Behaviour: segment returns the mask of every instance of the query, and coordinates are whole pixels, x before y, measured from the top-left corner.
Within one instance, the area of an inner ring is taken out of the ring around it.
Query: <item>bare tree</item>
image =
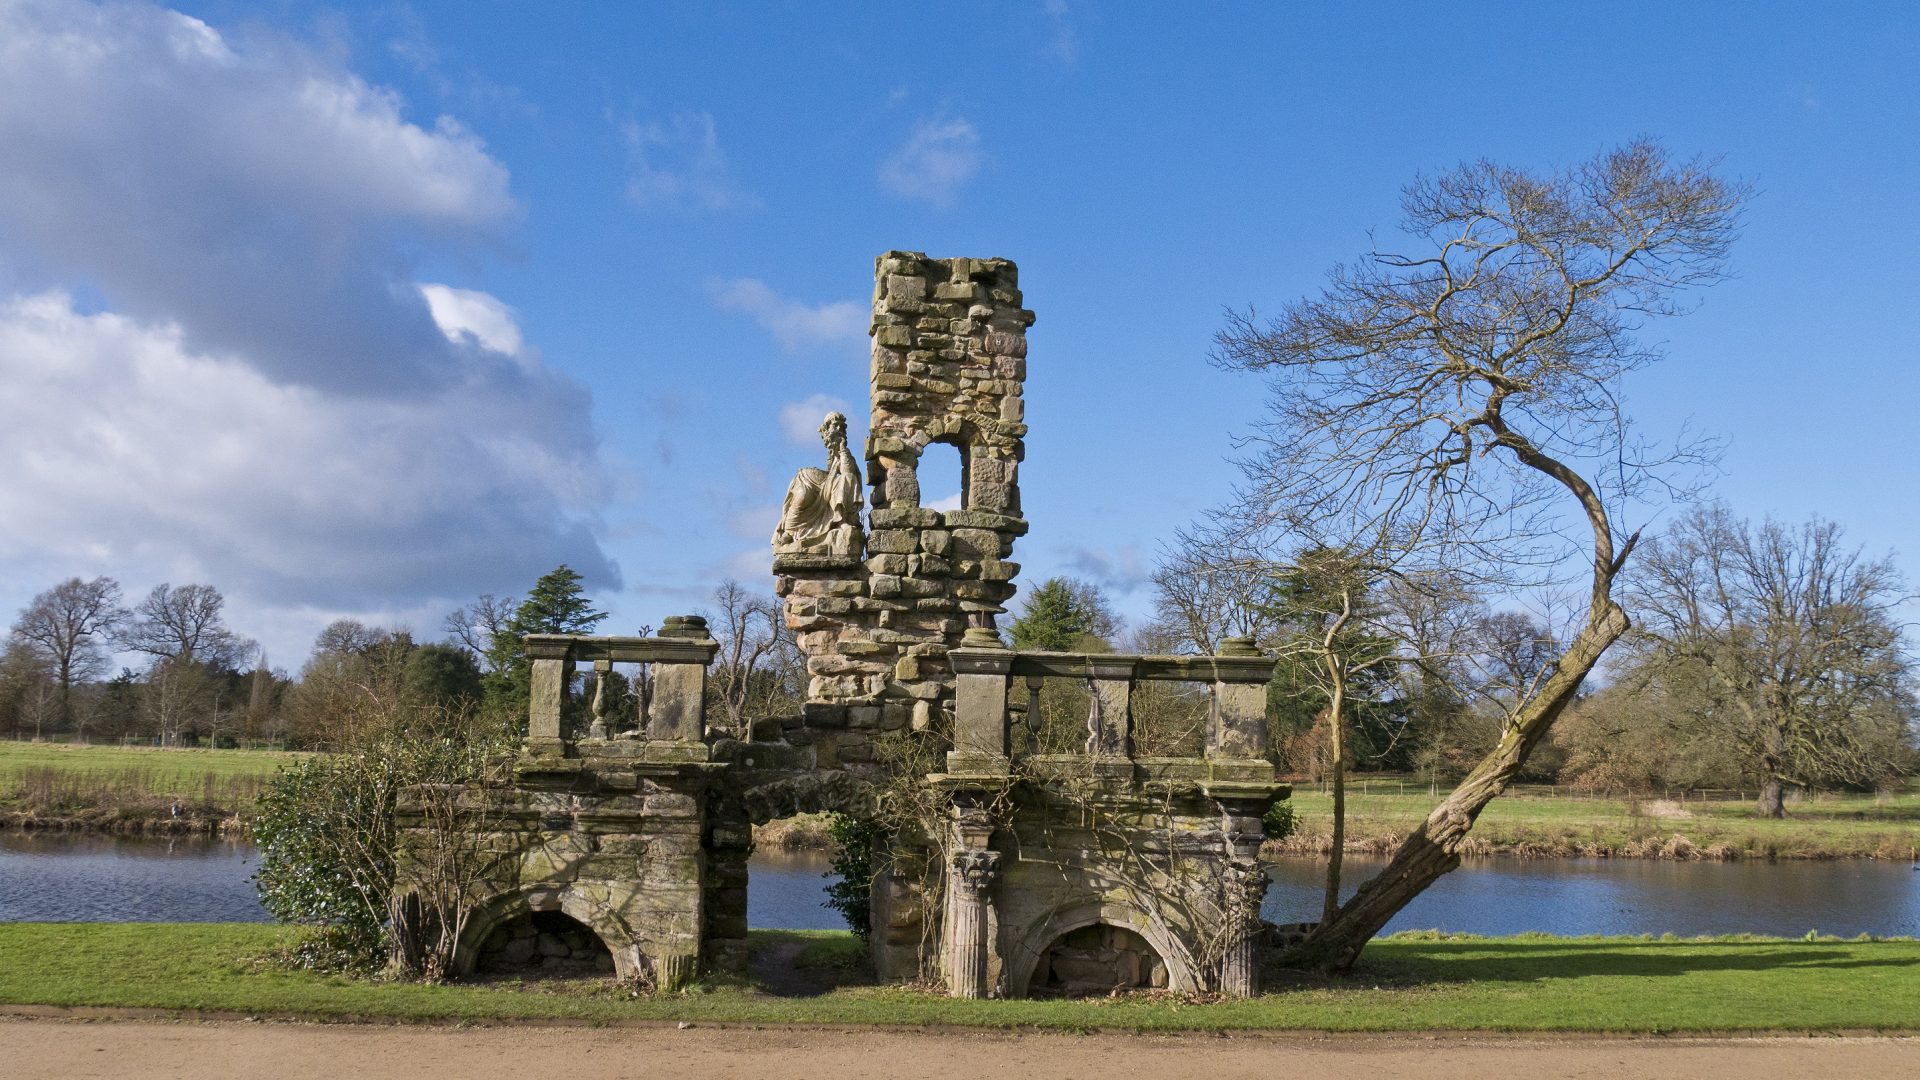
[[[128,613],[120,605],[120,587],[114,579],[102,576],[86,581],[74,577],[36,596],[20,614],[11,631],[12,638],[39,652],[52,670],[56,692],[58,725],[64,729],[72,723],[72,684],[104,671],[107,658],[103,647]]]
[[[727,578],[712,594],[718,616],[709,620],[720,647],[711,683],[712,692],[724,714],[724,724],[741,739],[750,738],[751,712],[772,707],[777,681],[771,668],[783,647],[792,645],[779,603],[774,597],[752,595],[736,581]]]
[[[1248,637],[1264,642],[1277,633],[1279,620],[1271,603],[1272,569],[1257,552],[1215,549],[1184,536],[1181,543],[1166,553],[1152,578],[1155,589],[1155,623],[1187,647],[1206,655],[1217,652],[1221,640],[1228,637]]]
[[[1737,746],[1760,782],[1759,813],[1783,818],[1785,787],[1834,782],[1868,783],[1884,778],[1906,734],[1905,720],[1912,707],[1908,658],[1894,609],[1905,597],[1891,560],[1864,558],[1860,549],[1844,547],[1838,525],[1816,519],[1794,529],[1768,519],[1757,527],[1736,520],[1720,505],[1690,512],[1668,535],[1645,546],[1639,568],[1630,578],[1630,601],[1641,620],[1631,643],[1643,661],[1638,674],[1660,681],[1667,693],[1691,704],[1689,713],[1724,742]]]
[[[1621,508],[1685,452],[1653,455],[1631,437],[1618,395],[1620,379],[1659,356],[1633,334],[1649,317],[1678,313],[1677,293],[1721,279],[1743,192],[1697,163],[1676,163],[1652,142],[1637,142],[1550,176],[1479,161],[1409,185],[1401,200],[1413,252],[1372,251],[1357,265],[1337,267],[1322,294],[1292,303],[1270,322],[1236,312],[1217,336],[1217,364],[1269,376],[1269,412],[1249,442],[1239,508],[1244,517],[1392,567],[1418,552],[1422,561],[1488,573],[1585,563],[1585,614],[1547,678],[1505,712],[1499,742],[1407,837],[1384,869],[1287,957],[1293,964],[1342,970],[1398,911],[1459,861],[1459,849],[1480,812],[1510,784],[1602,655],[1629,627],[1611,591],[1636,541],[1616,521]]]
[[[157,660],[204,664],[215,670],[233,670],[253,648],[253,643],[233,633],[226,625],[222,612],[225,597],[211,585],[191,584],[175,587],[165,583],[156,586],[133,610],[117,641],[123,648],[145,654]]]
[[[483,594],[473,602],[449,614],[442,624],[454,643],[470,652],[484,671],[491,671],[496,639],[508,633],[508,627],[520,602],[514,597],[499,598],[491,594]]]

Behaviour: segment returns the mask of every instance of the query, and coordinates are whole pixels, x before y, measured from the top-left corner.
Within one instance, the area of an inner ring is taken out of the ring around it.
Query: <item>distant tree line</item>
[[[441,640],[420,640],[412,630],[339,619],[322,629],[297,673],[274,668],[258,645],[227,626],[223,593],[209,584],[160,584],[131,606],[114,578],[68,579],[35,596],[12,623],[0,656],[0,737],[195,746],[272,744],[308,750],[362,744],[370,718],[421,708],[470,713],[496,728],[524,730],[531,668],[521,643],[532,633],[594,634],[607,617],[587,596],[579,574],[563,564],[534,582],[524,597],[481,596],[446,617]],[[771,592],[760,596],[729,580],[715,590],[707,621],[722,646],[710,682],[709,721],[722,731],[744,736],[752,718],[797,712],[805,687],[804,665]],[[609,679],[610,707],[636,717],[650,694],[649,670],[615,672]],[[112,671],[114,657],[132,653],[142,662]],[[591,691],[583,674],[576,676],[577,698]]]

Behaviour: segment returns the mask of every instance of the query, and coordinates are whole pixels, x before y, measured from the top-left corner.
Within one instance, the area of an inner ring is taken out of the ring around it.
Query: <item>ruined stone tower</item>
[[[872,326],[871,413],[864,457],[871,504],[863,552],[777,552],[773,564],[789,625],[808,657],[807,727],[820,732],[814,744],[820,765],[856,767],[871,760],[869,742],[874,731],[926,728],[951,719],[954,682],[946,651],[959,645],[968,626],[991,629],[1014,591],[1013,544],[1029,527],[1020,516],[1018,469],[1024,454],[1025,331],[1035,317],[1022,307],[1015,265],[1002,259],[935,259],[897,250],[877,259]],[[937,443],[957,449],[961,466],[961,505],[957,510],[925,507],[918,469],[924,452]]]

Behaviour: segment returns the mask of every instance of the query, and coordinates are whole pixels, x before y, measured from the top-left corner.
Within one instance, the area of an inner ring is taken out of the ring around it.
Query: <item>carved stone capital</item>
[[[963,849],[953,854],[950,863],[956,882],[973,891],[985,891],[997,876],[1001,855],[998,851],[977,849]]]

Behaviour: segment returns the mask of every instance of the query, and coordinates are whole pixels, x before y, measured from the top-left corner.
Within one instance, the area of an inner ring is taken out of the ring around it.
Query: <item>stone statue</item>
[[[810,467],[800,470],[789,485],[772,543],[775,554],[810,554],[859,557],[862,544],[860,517],[863,504],[861,472],[846,444],[846,418],[839,412],[829,412],[819,430],[829,458],[826,470]]]

